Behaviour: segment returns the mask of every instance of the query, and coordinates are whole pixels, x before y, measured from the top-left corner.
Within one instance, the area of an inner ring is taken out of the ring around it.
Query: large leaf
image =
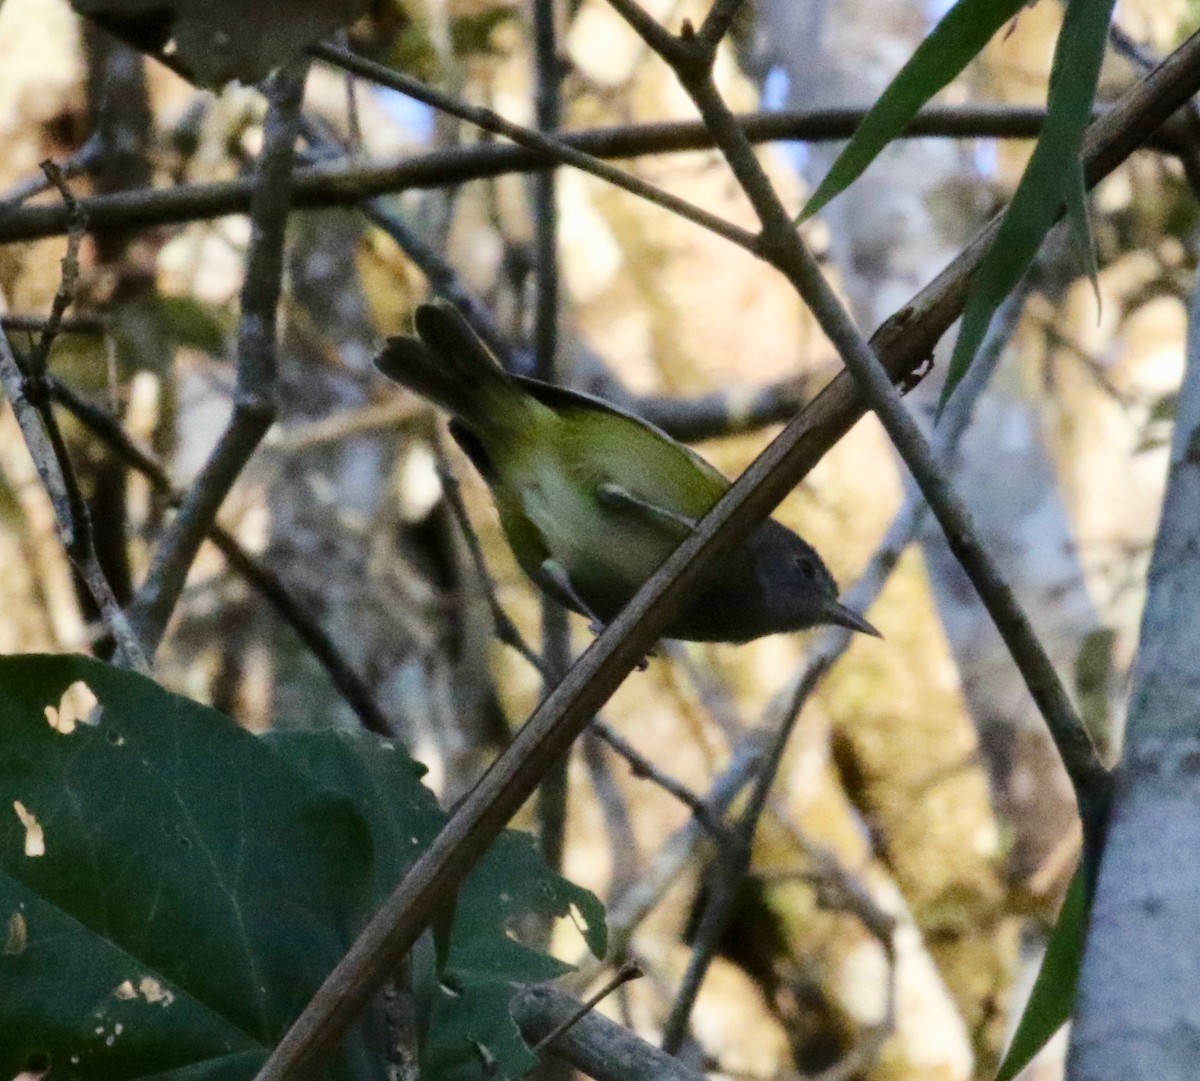
[[[28,1063],[51,1063],[55,1080],[76,1077],[99,1081],[160,1076],[174,1079],[248,1078],[351,941],[351,914],[364,905],[370,867],[370,837],[357,812],[346,799],[307,784],[266,745],[214,711],[166,692],[151,681],[78,656],[0,657],[0,921],[8,926],[8,944],[0,956],[0,1077],[12,1077]],[[50,725],[46,713],[77,680],[87,684],[102,706],[96,723]],[[345,1060],[326,1076],[350,1076]],[[35,853],[40,829],[45,854]]]
[[[901,134],[923,105],[953,80],[1005,23],[1015,17],[1027,0],[958,0],[918,48],[859,124],[854,134],[802,211],[801,220],[811,217],[852,183],[870,164],[889,142]]]
[[[960,381],[985,334],[995,310],[1027,270],[1045,236],[1067,200],[1073,198],[1072,185],[1079,186],[1079,155],[1083,133],[1091,114],[1097,80],[1115,0],[1070,0],[1056,47],[1049,88],[1047,121],[995,238],[973,279],[941,401],[943,405]]]
[[[445,821],[416,764],[400,748],[368,735],[323,731],[255,738],[213,710],[168,693],[149,680],[84,657],[0,657],[0,1079],[49,1063],[52,1081],[248,1081],[373,910]],[[443,966],[412,964],[430,972],[423,1077],[436,1081],[519,1075],[534,1063],[507,1011],[512,981],[552,978],[568,967],[511,939],[511,923],[526,912],[575,917],[595,953],[604,952],[604,913],[593,895],[550,872],[525,835],[509,833],[500,838],[461,889]],[[368,1015],[324,1076],[332,1081],[375,1075],[384,1033]],[[88,723],[74,723],[64,710],[84,686],[101,704]]]
[[[998,1070],[996,1081],[1011,1081],[1023,1070],[1069,1018],[1073,1010],[1076,989],[1084,948],[1088,918],[1088,906],[1082,867],[1073,877],[1064,900],[1029,1000],[1019,1022],[1011,1043]]]

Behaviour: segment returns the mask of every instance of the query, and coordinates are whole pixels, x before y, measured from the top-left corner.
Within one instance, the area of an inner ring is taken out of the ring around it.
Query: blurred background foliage
[[[689,1055],[726,1076],[766,1079],[846,1067],[838,1076],[939,1079],[985,1077],[993,1069],[1078,854],[1073,800],[1047,736],[989,623],[932,525],[901,558],[871,617],[887,639],[855,641],[802,712],[754,851],[753,869],[694,1013]],[[541,607],[505,548],[484,489],[429,407],[378,379],[369,362],[383,336],[405,330],[431,270],[482,300],[519,364],[527,356],[533,316],[533,236],[528,179],[511,175],[376,200],[371,211],[309,211],[292,219],[281,355],[280,420],[224,507],[221,521],[318,621],[450,804],[467,789],[543,692],[537,671],[494,638],[486,593],[449,504],[445,467],[456,477],[503,607],[536,643]],[[1053,239],[953,468],[986,537],[1106,747],[1118,744],[1183,355],[1184,295],[1194,267],[1195,193],[1179,160],[1144,151],[1102,184],[1093,199],[1100,308],[1073,245]],[[788,284],[743,251],[587,175],[559,171],[562,380],[633,402],[725,392],[733,405],[774,382],[815,392],[838,363]],[[242,173],[259,139],[263,105],[256,90],[201,91],[79,21],[64,0],[4,0],[0,27],[0,192],[20,192],[46,156],[71,164],[77,194],[228,179]],[[82,396],[113,411],[183,486],[202,463],[230,408],[232,348],[248,223],[235,216],[88,240],[73,317],[87,324],[55,345],[52,370]],[[570,761],[565,873],[606,900],[615,941],[649,973],[604,1006],[654,1040],[686,964],[710,848],[683,805],[588,736]],[[1009,193],[1030,151],[1026,141],[925,139],[900,142],[805,229],[865,329],[872,329],[936,274]],[[156,669],[167,686],[224,709],[250,730],[358,725],[352,710],[296,634],[211,545],[201,551]],[[789,635],[742,646],[668,646],[619,690],[604,719],[661,769],[702,795],[759,739],[812,639]],[[941,13],[911,0],[755,0],[717,66],[722,89],[735,109],[869,105]],[[527,7],[493,0],[383,0],[349,34],[357,49],[532,124],[531,44]],[[69,569],[15,423],[6,409],[0,428],[0,651],[92,650],[95,614]],[[818,547],[843,586],[859,575],[905,498],[905,478],[882,432],[870,417],[857,425],[777,512]],[[675,80],[602,0],[562,5],[565,127],[691,117]],[[479,132],[324,68],[309,77],[310,127],[360,163],[481,141]],[[91,503],[102,558],[121,600],[145,571],[149,545],[169,505],[79,423],[67,431]],[[1022,13],[938,100],[1042,104],[1060,6],[1045,0]],[[1200,21],[1200,7],[1187,0],[1125,0],[1100,92],[1109,101]],[[628,161],[628,168],[732,220],[753,220],[716,152],[697,151]],[[45,315],[59,283],[62,239],[0,246],[0,290],[12,315]],[[828,167],[836,145],[791,143],[762,150],[770,175],[797,210]],[[705,441],[698,449],[733,476],[772,436],[769,428]],[[922,417],[932,416],[944,363],[908,399]],[[691,0],[647,4],[663,20],[704,14]],[[1059,1071],[1053,1048],[1035,1068],[1046,1079]],[[572,616],[575,649],[589,637]]]

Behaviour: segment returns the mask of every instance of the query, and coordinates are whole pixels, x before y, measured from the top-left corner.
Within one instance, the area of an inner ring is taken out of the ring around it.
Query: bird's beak
[[[882,639],[883,635],[870,623],[860,615],[839,602],[833,601],[827,607],[823,615],[822,622],[838,625],[859,632]]]

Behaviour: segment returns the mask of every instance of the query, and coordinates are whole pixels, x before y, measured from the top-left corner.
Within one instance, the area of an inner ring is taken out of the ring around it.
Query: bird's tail
[[[479,434],[520,424],[522,416],[532,399],[504,369],[455,308],[445,301],[437,300],[418,306],[414,319],[418,337],[391,337],[374,363],[383,374],[449,412]]]

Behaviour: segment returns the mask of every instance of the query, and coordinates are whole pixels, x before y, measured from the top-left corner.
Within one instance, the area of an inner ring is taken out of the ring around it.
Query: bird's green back
[[[528,380],[517,383],[542,408],[522,408],[522,425],[485,425],[475,427],[492,466],[491,484],[506,535],[525,572],[536,578],[540,563],[550,557],[564,567],[576,589],[602,618],[610,618],[687,535],[687,526],[664,517],[605,505],[596,495],[602,485],[617,485],[635,498],[685,519],[700,519],[728,487],[728,481],[708,463],[652,425],[598,399]]]

